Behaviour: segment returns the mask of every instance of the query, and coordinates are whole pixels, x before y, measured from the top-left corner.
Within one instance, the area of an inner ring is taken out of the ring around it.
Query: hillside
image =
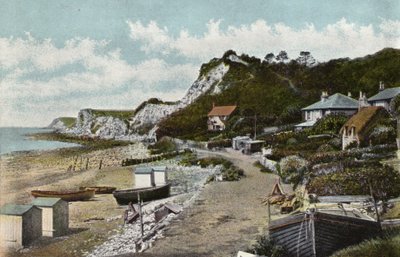
[[[226,52],[222,58],[214,58],[208,63],[202,65],[199,76],[205,76],[212,68],[222,64],[229,66],[229,69],[218,84],[212,87],[191,104],[174,113],[159,123],[158,136],[170,136],[191,139],[203,140],[215,135],[206,133],[206,126],[207,114],[211,109],[213,101],[217,105],[238,105],[238,110],[228,125],[228,135],[252,133],[254,124],[254,114],[257,114],[257,128],[261,129],[267,126],[295,123],[301,120],[300,108],[319,100],[322,90],[327,90],[329,94],[340,92],[344,94],[351,92],[356,99],[359,91],[366,92],[367,97],[377,93],[379,81],[383,81],[387,87],[393,87],[400,86],[400,50],[388,48],[362,58],[352,59],[336,59],[310,67],[299,63],[294,60],[287,62],[272,63],[245,55],[237,56],[235,52],[231,50]]]

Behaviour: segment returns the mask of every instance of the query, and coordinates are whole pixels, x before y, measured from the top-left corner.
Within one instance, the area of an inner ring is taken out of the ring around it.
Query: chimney
[[[369,104],[365,93],[362,93],[362,91],[360,91],[359,102],[359,109],[358,107],[359,111],[361,108],[369,106]]]
[[[328,94],[327,91],[322,91],[321,97],[321,101],[323,102],[328,98]]]
[[[347,93],[348,98],[349,97],[352,97],[352,95],[350,91]]]
[[[379,91],[383,91],[385,88],[385,86],[383,82],[381,80],[379,83]]]

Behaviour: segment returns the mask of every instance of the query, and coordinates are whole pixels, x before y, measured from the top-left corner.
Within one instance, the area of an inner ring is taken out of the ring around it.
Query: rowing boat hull
[[[78,189],[83,190],[94,190],[95,192],[95,194],[110,194],[117,189],[115,188],[117,187],[101,186],[92,186],[88,187],[81,187]]]
[[[95,195],[95,191],[94,190],[90,190],[70,191],[50,191],[38,190],[35,190],[31,191],[32,196],[37,197],[51,197],[60,198],[65,201],[83,201],[91,199]]]
[[[165,184],[167,185],[152,187],[135,189],[121,190],[117,190],[113,192],[113,195],[119,205],[126,205],[130,203],[130,202],[135,203],[139,202],[138,201],[138,192],[140,195],[140,199],[144,201],[148,201],[160,199],[168,197],[170,194],[170,184]]]

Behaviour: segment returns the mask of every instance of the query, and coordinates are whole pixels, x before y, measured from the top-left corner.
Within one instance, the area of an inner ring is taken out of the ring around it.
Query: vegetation
[[[314,126],[312,128],[312,132],[316,134],[339,134],[339,132],[342,127],[346,122],[348,120],[348,116],[341,114],[331,113],[333,114],[329,114],[322,118],[318,120]]]
[[[257,114],[257,128],[259,132],[264,127],[276,125],[292,124],[301,121],[300,108],[319,100],[321,90],[326,90],[331,94],[337,92],[345,94],[350,91],[355,95],[361,90],[369,96],[377,93],[379,81],[384,81],[387,87],[400,86],[400,74],[396,71],[400,70],[400,51],[388,48],[363,58],[351,59],[337,59],[316,65],[312,64],[312,55],[308,52],[303,52],[297,60],[288,61],[287,56],[284,52],[277,55],[277,62],[272,62],[273,55],[268,55],[268,60],[262,60],[244,55],[239,57],[249,65],[233,62],[227,57],[235,52],[231,50],[226,52],[222,58],[218,59],[214,58],[208,63],[202,65],[200,76],[205,75],[210,69],[223,62],[231,67],[218,86],[225,89],[219,94],[206,94],[202,96],[194,103],[172,115],[160,123],[159,136],[166,135],[185,139],[206,140],[216,135],[206,131],[207,114],[212,107],[213,101],[218,105],[228,105],[237,104],[238,108],[236,114],[231,117],[225,132],[225,137],[254,132],[254,119]],[[320,131],[337,131],[344,119],[326,121],[326,125],[321,125]]]
[[[134,114],[134,111],[132,110],[107,110],[93,109],[89,109],[95,117],[112,116],[110,117],[118,118],[122,120],[127,120],[131,118]]]
[[[248,252],[262,256],[277,257],[283,257],[288,256],[287,252],[282,246],[278,245],[272,240],[267,236],[260,236],[257,240],[256,244],[255,244],[249,249],[246,251]]]
[[[158,154],[172,152],[178,150],[178,147],[176,143],[171,138],[167,137],[164,137],[155,143],[155,144],[148,146],[148,150],[149,149],[151,154]]]
[[[59,120],[68,128],[72,128],[76,123],[76,118],[72,117],[60,117]]]
[[[398,232],[397,235],[387,235],[381,238],[373,239],[365,241],[357,245],[348,247],[337,252],[332,255],[332,257],[351,257],[355,256],[372,257],[391,257],[400,255],[400,235]]]

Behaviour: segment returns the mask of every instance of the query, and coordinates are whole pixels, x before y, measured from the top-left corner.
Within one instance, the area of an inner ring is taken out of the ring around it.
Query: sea
[[[53,131],[52,129],[37,128],[19,127],[0,127],[0,155],[8,154],[14,152],[36,150],[48,150],[60,148],[72,147],[79,146],[78,144],[68,143],[55,141],[35,140],[30,138],[29,134],[38,133],[49,133]]]

